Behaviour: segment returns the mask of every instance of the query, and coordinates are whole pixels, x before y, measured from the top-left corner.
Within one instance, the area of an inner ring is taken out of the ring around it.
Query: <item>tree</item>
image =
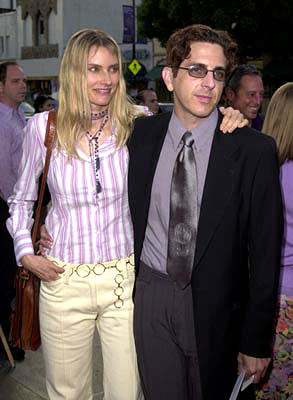
[[[247,57],[258,57],[266,55],[270,58],[286,60],[293,55],[293,26],[292,22],[293,16],[293,0],[280,0],[276,3],[272,0],[183,0],[143,0],[138,9],[138,24],[140,33],[150,38],[157,37],[163,46],[172,32],[179,28],[195,23],[205,24],[214,28],[228,31],[237,42],[239,46],[239,54],[243,61]]]

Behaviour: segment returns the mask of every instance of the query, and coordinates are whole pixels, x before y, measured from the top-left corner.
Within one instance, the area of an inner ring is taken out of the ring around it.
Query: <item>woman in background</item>
[[[265,382],[257,392],[257,399],[282,400],[289,399],[293,399],[293,329],[293,81],[280,87],[274,94],[269,104],[263,126],[263,132],[270,135],[276,140],[279,156],[279,160],[281,168],[280,173],[280,179],[283,193],[284,215],[284,229],[283,248],[281,260],[279,291],[273,353],[272,368],[270,373]]]
[[[34,103],[35,113],[41,113],[39,112],[49,111],[55,108],[55,102],[53,98],[49,96],[44,95],[40,95],[35,99]]]

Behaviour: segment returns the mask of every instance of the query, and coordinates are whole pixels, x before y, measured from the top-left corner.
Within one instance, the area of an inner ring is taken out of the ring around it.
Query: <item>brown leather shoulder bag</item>
[[[16,296],[15,308],[12,313],[11,320],[10,334],[9,338],[13,345],[24,350],[37,350],[41,344],[39,320],[39,297],[40,281],[38,277],[21,267],[16,272],[15,280]],[[47,148],[45,163],[36,213],[35,221],[32,234],[32,242],[35,249],[37,233],[39,229],[40,220],[42,205],[52,149],[56,138],[56,111],[52,109],[49,113],[46,131],[45,144]]]

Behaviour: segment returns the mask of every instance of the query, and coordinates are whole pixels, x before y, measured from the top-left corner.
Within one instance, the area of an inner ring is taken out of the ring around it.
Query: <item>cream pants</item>
[[[49,257],[48,258],[66,269],[59,280],[51,282],[41,282],[40,297],[40,320],[42,344],[45,362],[47,391],[51,400],[93,400],[92,377],[93,371],[92,360],[94,331],[97,327],[100,336],[103,360],[103,376],[104,400],[139,400],[143,398],[139,382],[133,332],[133,309],[132,294],[134,282],[134,267],[133,258],[129,259],[116,260],[102,264],[77,265],[64,263]]]

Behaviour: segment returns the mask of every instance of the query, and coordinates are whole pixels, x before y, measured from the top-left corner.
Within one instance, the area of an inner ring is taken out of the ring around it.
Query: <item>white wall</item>
[[[132,44],[123,44],[123,5],[128,5],[132,6],[132,0],[83,0],[82,2],[78,0],[63,0],[64,25],[64,44],[66,44],[71,35],[79,29],[88,28],[98,28],[107,32],[117,41],[121,48],[123,57],[125,62],[130,62],[132,59]],[[152,48],[152,43],[150,40],[147,45],[141,44],[136,44],[137,54],[137,59],[143,63],[147,69],[151,69],[153,65]],[[136,0],[136,7],[140,4],[142,0]]]
[[[32,46],[32,19],[30,15],[28,14],[22,24],[23,26],[23,46],[29,47],[27,46]]]
[[[123,44],[123,5],[128,5],[132,6],[132,0],[57,0],[57,16],[53,10],[49,18],[49,44],[58,44],[59,52],[58,58],[39,59],[27,60],[19,60],[20,65],[22,66],[28,76],[35,77],[40,77],[57,76],[64,49],[71,35],[78,30],[84,28],[99,28],[111,34],[120,45],[125,61],[129,62],[132,58],[132,44]],[[17,48],[15,58],[21,58],[21,47],[32,45],[31,21],[31,17],[24,22],[21,17],[21,6],[17,7],[17,20],[12,24],[14,31],[19,32],[14,41]],[[143,62],[147,69],[151,69],[153,65],[152,60],[152,43],[150,42],[146,45],[136,44],[138,61]],[[136,5],[140,5],[140,0],[136,0]],[[0,32],[1,30],[1,21],[0,23]]]
[[[11,3],[11,1],[9,0],[0,0],[0,8],[3,8],[10,9]],[[13,5],[15,9],[15,6],[16,0],[14,0]]]
[[[21,56],[21,47],[25,46],[24,41],[24,22],[21,17],[22,15],[22,11],[20,6],[19,5],[16,9],[17,19],[17,42],[16,40],[17,48],[17,58],[20,58]]]
[[[54,10],[52,10],[49,17],[49,44],[58,44],[58,48],[59,52],[58,58],[35,59],[19,60],[19,63],[26,73],[28,77],[54,77],[58,76],[60,62],[63,54],[63,0],[57,0],[57,15]],[[24,40],[19,41],[19,56],[21,53],[21,46],[32,46],[32,35],[30,32],[30,44],[24,44]],[[24,22],[21,18],[21,9],[19,6],[18,13],[19,23],[23,31]],[[22,36],[23,40],[24,38],[23,34]]]
[[[123,35],[123,12],[122,5],[128,5],[132,6],[132,0],[85,0],[81,1],[77,0],[63,0],[64,22],[64,39],[68,40],[71,35],[79,29],[88,28],[97,28],[105,31],[112,35],[118,43],[122,43]],[[136,0],[136,5],[140,4],[141,0]]]
[[[58,75],[59,67],[59,59],[55,58],[49,58],[45,59],[39,59],[23,60],[19,60],[18,62],[23,69],[29,78],[30,77],[47,77],[56,76]]]
[[[9,12],[11,13],[0,14],[0,60],[7,59],[13,59],[17,57],[16,28],[16,12]],[[4,47],[2,53],[2,42]]]
[[[61,60],[63,54],[64,44],[64,38],[63,40],[64,34],[64,26],[63,1],[65,0],[58,0],[57,3],[57,15],[53,10],[53,16],[50,15],[54,21],[55,25],[55,34],[54,32],[55,38],[55,43],[51,42],[49,43],[52,44],[58,44],[59,48],[59,60]]]
[[[58,18],[53,9],[50,13],[49,16],[48,21],[49,39],[49,44],[54,44],[58,43],[58,35],[57,24]]]

